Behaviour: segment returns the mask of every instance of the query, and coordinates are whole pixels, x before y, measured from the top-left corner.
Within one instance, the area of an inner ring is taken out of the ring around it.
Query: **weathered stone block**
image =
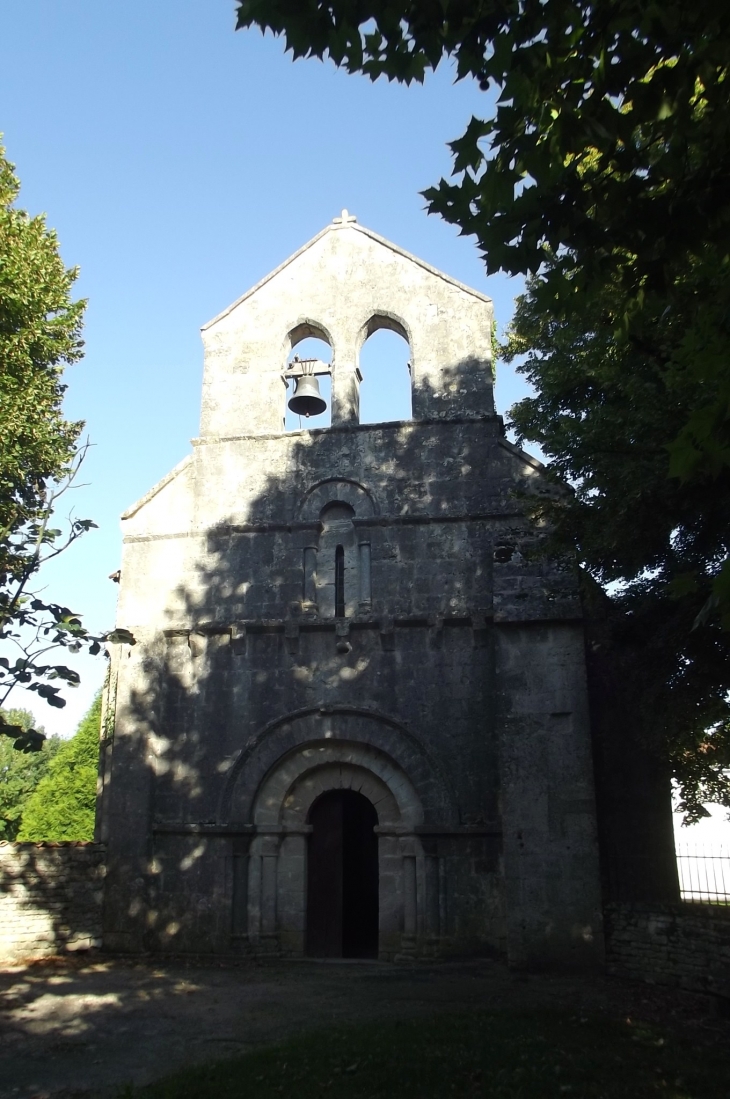
[[[115,734],[106,756],[99,834],[110,844],[105,901],[105,940],[115,948],[302,952],[308,948],[308,915],[324,905],[347,940],[363,910],[374,920],[379,956],[504,950],[514,964],[595,964],[601,961],[601,919],[582,632],[576,577],[527,553],[538,538],[515,494],[540,481],[541,465],[507,442],[491,396],[492,302],[343,216],[204,329],[205,363],[200,436],[190,457],[127,512],[117,623],[135,633],[137,645],[114,651],[110,700]],[[359,351],[379,327],[397,331],[409,344],[414,420],[376,424],[358,423]],[[332,428],[284,433],[284,375],[292,348],[314,334],[332,345]],[[378,821],[355,841],[342,822],[328,839],[346,851],[337,871],[315,866],[312,809],[328,801],[343,815],[366,800]],[[375,871],[366,873],[365,847],[376,837]],[[358,876],[370,880],[370,899],[356,901]],[[360,868],[351,882],[346,860]]]

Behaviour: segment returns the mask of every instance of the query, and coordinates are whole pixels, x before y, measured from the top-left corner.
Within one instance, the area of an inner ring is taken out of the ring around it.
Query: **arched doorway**
[[[412,777],[387,749],[399,741],[393,725],[369,713],[334,707],[331,713],[320,708],[290,716],[287,725],[280,723],[261,742],[260,749],[243,757],[247,765],[231,775],[221,819],[234,822],[251,820],[254,830],[246,857],[247,867],[234,882],[234,907],[243,915],[241,925],[253,950],[276,948],[286,955],[301,956],[307,953],[308,853],[313,827],[310,816],[317,800],[333,791],[355,791],[377,808],[378,914],[370,919],[371,930],[377,920],[377,957],[390,959],[403,952],[405,939],[409,950],[420,926],[432,937],[439,935],[439,871],[435,857],[426,865],[418,827],[424,823],[424,810]],[[440,790],[439,780],[403,733],[410,773],[432,793]],[[364,740],[367,733],[383,736],[383,747]],[[454,827],[456,812],[446,810],[447,827]],[[375,954],[371,937],[368,948]]]
[[[308,838],[307,903],[307,954],[317,957],[373,958],[378,954],[378,841],[374,829],[378,822],[377,814],[371,802],[359,792],[349,789],[336,789],[322,794],[312,805],[308,816],[312,831]]]

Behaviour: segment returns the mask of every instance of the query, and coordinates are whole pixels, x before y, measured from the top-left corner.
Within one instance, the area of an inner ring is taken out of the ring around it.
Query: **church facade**
[[[538,535],[524,515],[523,494],[548,491],[539,463],[507,441],[493,402],[491,301],[361,226],[345,213],[204,329],[205,365],[200,435],[187,458],[125,514],[117,625],[133,632],[136,644],[113,646],[102,751],[98,837],[108,845],[103,937],[109,949],[395,958],[494,953],[517,965],[600,965],[603,947],[595,806],[581,608],[574,573],[529,553]],[[360,350],[380,327],[397,331],[409,344],[413,415],[410,421],[359,423]],[[284,431],[287,377],[312,388],[309,375],[331,375],[331,427]],[[291,359],[294,348],[313,335],[330,344],[333,362],[308,365]]]

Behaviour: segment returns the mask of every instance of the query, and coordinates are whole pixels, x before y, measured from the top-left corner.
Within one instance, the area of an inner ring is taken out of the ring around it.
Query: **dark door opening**
[[[378,841],[374,829],[378,822],[375,808],[365,796],[353,790],[334,790],[321,795],[310,809],[309,820],[313,830],[309,837],[308,854],[307,927],[307,951],[310,956],[321,957],[372,958],[378,955]]]

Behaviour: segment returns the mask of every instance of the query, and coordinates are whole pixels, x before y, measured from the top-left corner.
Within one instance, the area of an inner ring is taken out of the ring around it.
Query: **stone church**
[[[523,514],[523,494],[549,491],[540,463],[508,442],[493,403],[492,302],[343,214],[203,329],[205,360],[200,433],[189,455],[125,514],[117,625],[133,632],[137,644],[113,646],[104,728],[98,837],[108,845],[103,941],[111,949],[396,959],[473,954],[504,956],[514,965],[588,966],[601,963],[603,943],[596,819],[582,614],[575,573],[529,553],[537,534]],[[367,338],[382,327],[399,333],[409,346],[413,418],[375,424],[359,422],[360,352]],[[285,406],[296,383],[299,411],[320,409],[319,380],[331,377],[331,427],[285,431]],[[330,345],[332,361],[297,359],[294,349],[313,335]]]

